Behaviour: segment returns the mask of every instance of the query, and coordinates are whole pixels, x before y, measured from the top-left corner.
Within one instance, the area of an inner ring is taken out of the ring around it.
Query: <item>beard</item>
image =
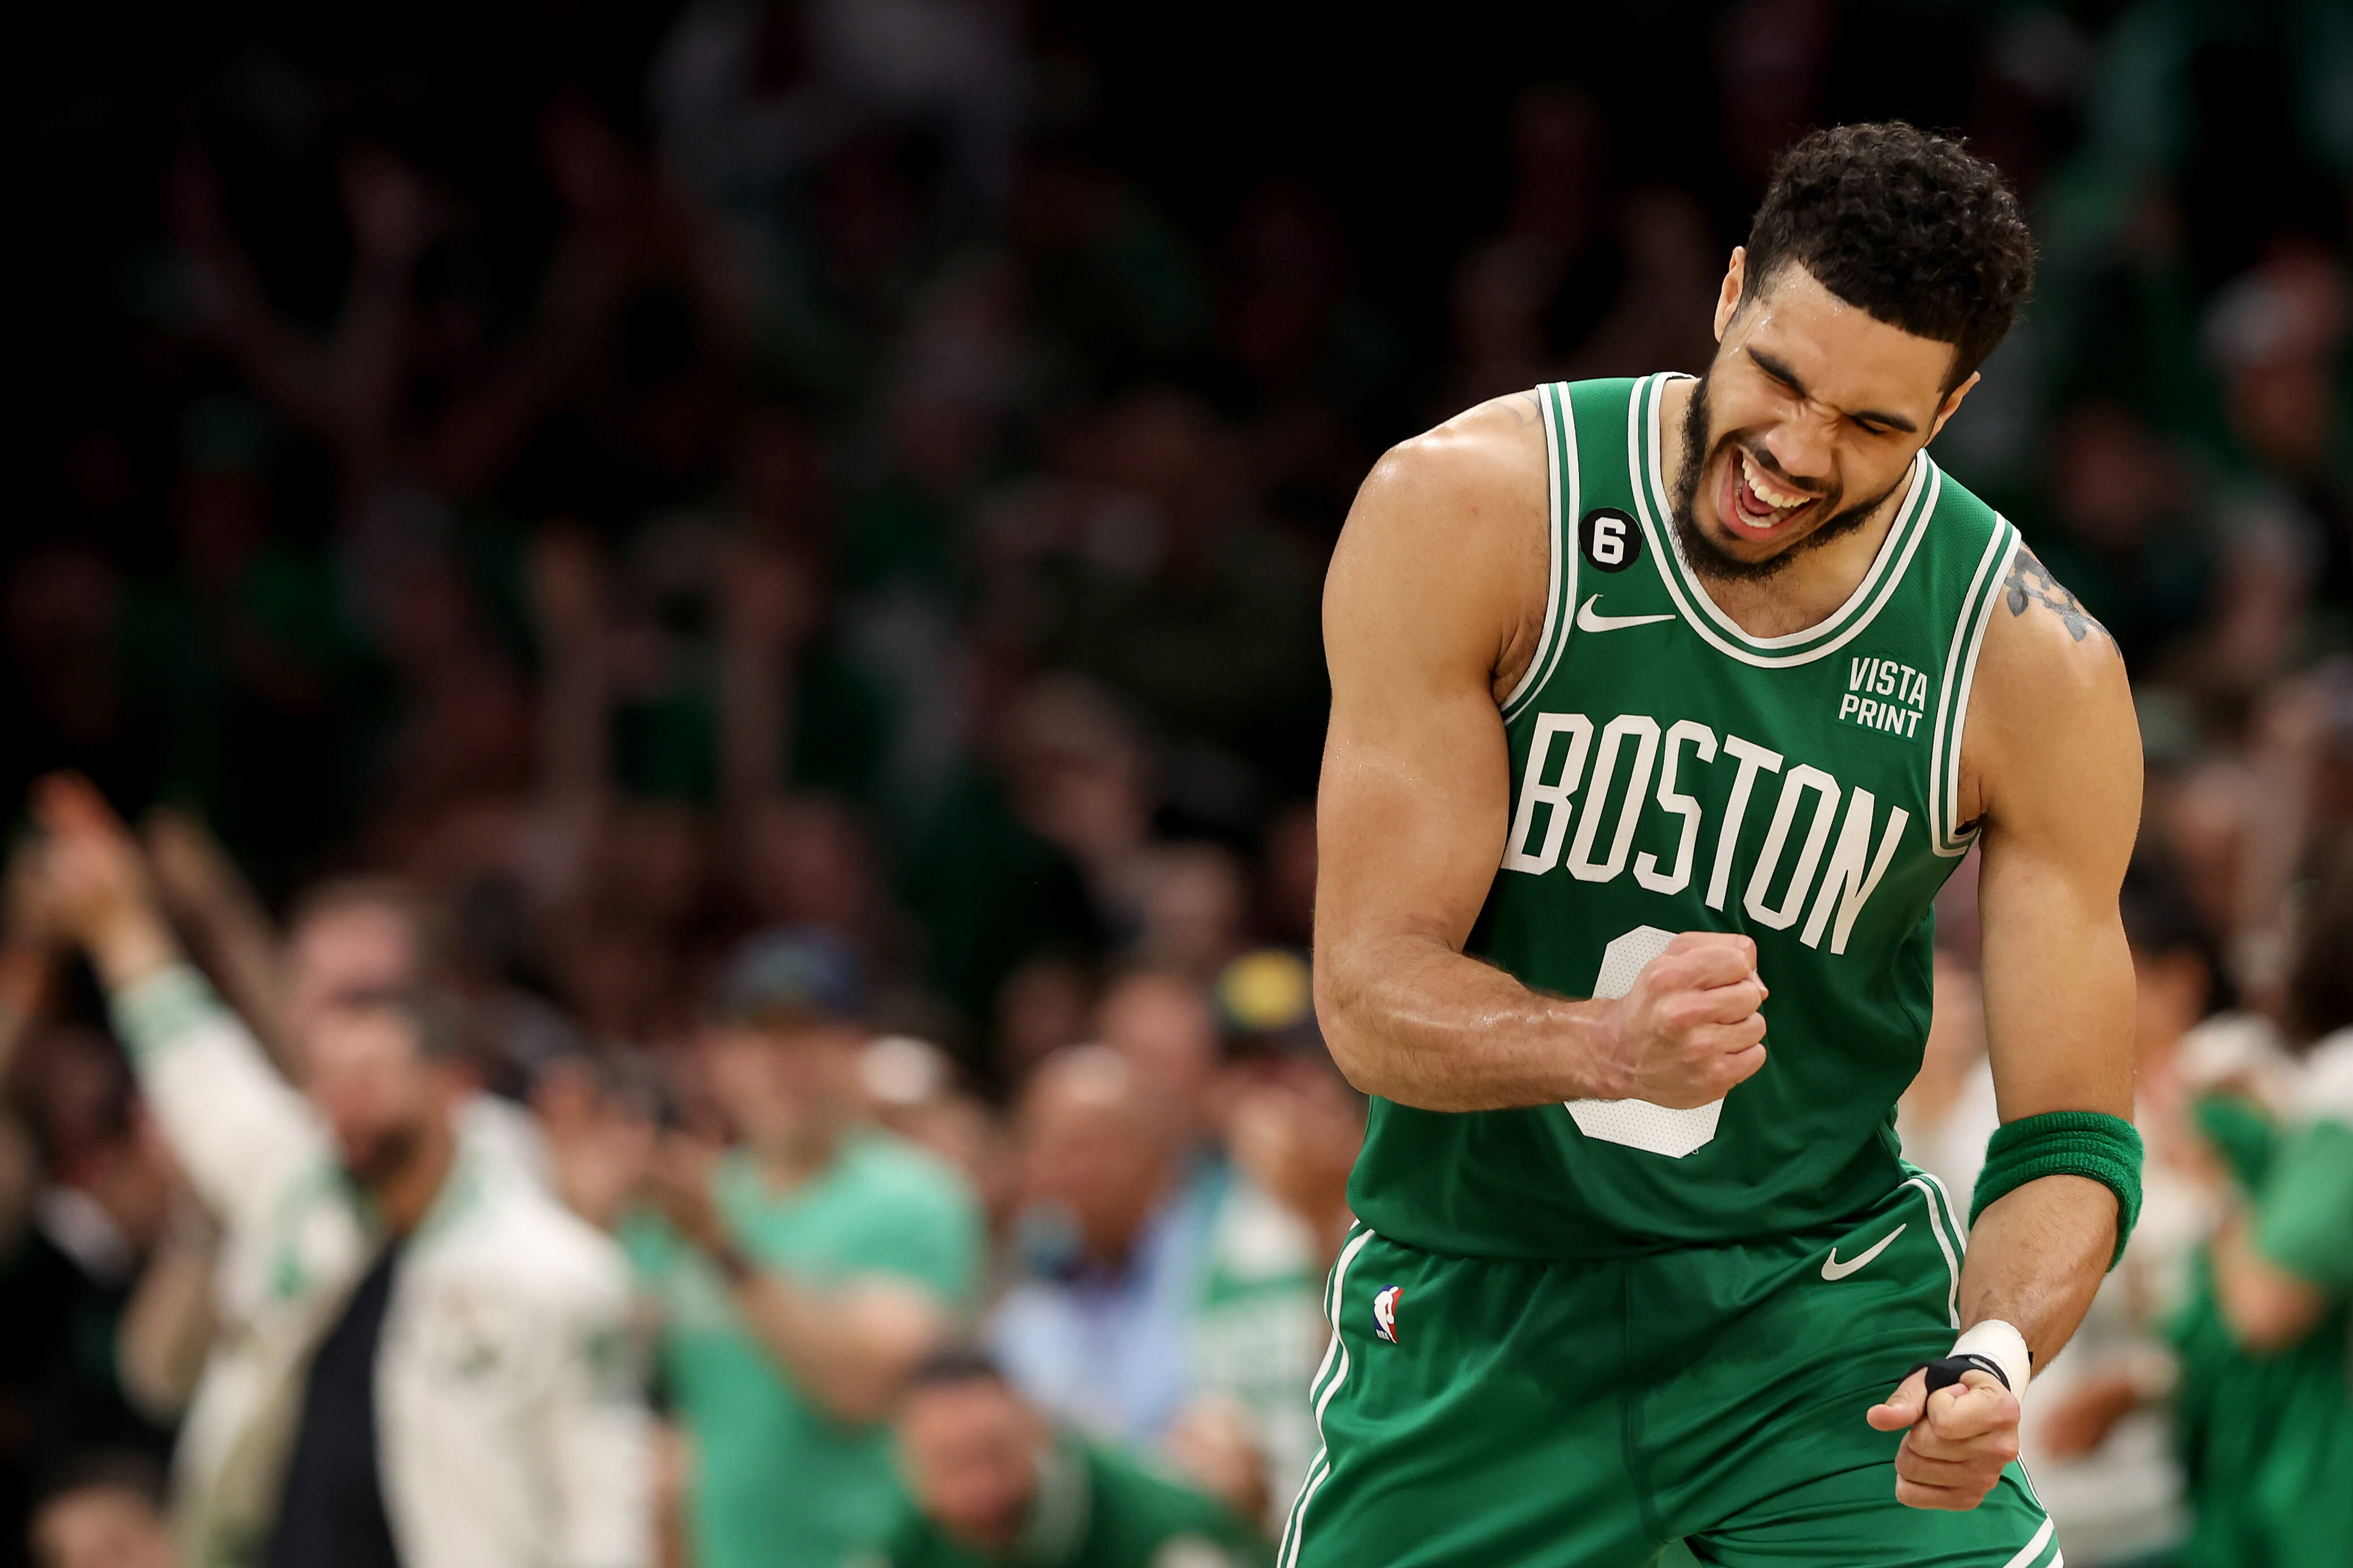
[[[1713,442],[1708,374],[1703,374],[1694,388],[1684,415],[1683,457],[1671,495],[1672,526],[1686,562],[1700,577],[1710,580],[1759,582],[1779,574],[1804,554],[1856,531],[1894,492],[1909,472],[1908,464],[1893,485],[1873,498],[1833,512],[1820,525],[1772,555],[1754,562],[1732,555],[1700,528],[1694,510],[1699,485],[1715,448],[1738,444],[1732,437]],[[1824,501],[1834,504],[1841,496],[1832,491]]]
[[[425,1142],[425,1131],[419,1124],[387,1127],[360,1144],[345,1143],[341,1151],[347,1173],[363,1188],[375,1188],[398,1175],[415,1160]]]

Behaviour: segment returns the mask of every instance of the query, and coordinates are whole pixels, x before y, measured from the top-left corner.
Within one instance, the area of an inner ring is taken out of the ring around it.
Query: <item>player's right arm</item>
[[[1543,994],[1462,951],[1500,863],[1511,805],[1506,742],[1498,702],[1534,653],[1547,579],[1547,483],[1541,423],[1525,396],[1490,403],[1386,454],[1361,488],[1327,573],[1323,621],[1334,700],[1319,790],[1314,973],[1317,1016],[1335,1059],[1356,1088],[1411,1106],[1451,1112],[1514,1108],[1582,1098],[1638,1098],[1678,1109],[1712,1102],[1763,1064],[1761,1000],[1753,942],[1731,933],[1685,933],[1645,970],[1627,996],[1604,1003]]]

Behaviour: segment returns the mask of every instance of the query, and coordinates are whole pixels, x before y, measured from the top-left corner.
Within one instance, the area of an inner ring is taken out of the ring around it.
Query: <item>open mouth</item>
[[[1755,463],[1745,449],[1736,447],[1725,469],[1719,494],[1719,514],[1726,528],[1738,538],[1759,542],[1776,539],[1821,498],[1786,487]]]

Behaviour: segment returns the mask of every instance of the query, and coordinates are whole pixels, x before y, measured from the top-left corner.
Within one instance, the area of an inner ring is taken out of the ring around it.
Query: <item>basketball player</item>
[[[1332,1051],[1374,1105],[1351,1195],[1359,1219],[1326,1289],[1336,1337],[1312,1390],[1324,1448],[1291,1512],[1280,1563],[1637,1568],[1678,1539],[1705,1563],[2056,1568],[2060,1546],[2015,1458],[2021,1397],[2073,1331],[2137,1211],[2140,1144],[2129,1124],[2132,982],[2117,895],[2136,832],[2142,762],[2116,647],[1995,514],[1926,456],[2029,290],[2031,240],[2000,175],[1951,142],[1889,123],[1818,132],[1788,152],[1723,281],[1708,374],[1550,385],[1480,406],[1388,454],[1364,485],[1330,567],[1324,620],[1335,704],[1322,780],[1315,994]],[[1981,846],[1985,1008],[2003,1125],[1968,1209],[1900,1158],[1891,1108],[1920,1064],[1930,1010],[1933,896],[1972,844]]]

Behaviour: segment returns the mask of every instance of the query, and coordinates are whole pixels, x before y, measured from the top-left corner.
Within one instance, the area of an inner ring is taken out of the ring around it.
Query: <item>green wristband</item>
[[[1970,1217],[1972,1228],[1988,1205],[2025,1184],[2051,1175],[2076,1175],[2101,1183],[2114,1192],[2118,1203],[2117,1239],[2109,1268],[2120,1259],[2141,1209],[2144,1145],[2137,1130],[2124,1119],[2098,1112],[2054,1111],[2005,1123],[1993,1134],[1975,1189]]]

